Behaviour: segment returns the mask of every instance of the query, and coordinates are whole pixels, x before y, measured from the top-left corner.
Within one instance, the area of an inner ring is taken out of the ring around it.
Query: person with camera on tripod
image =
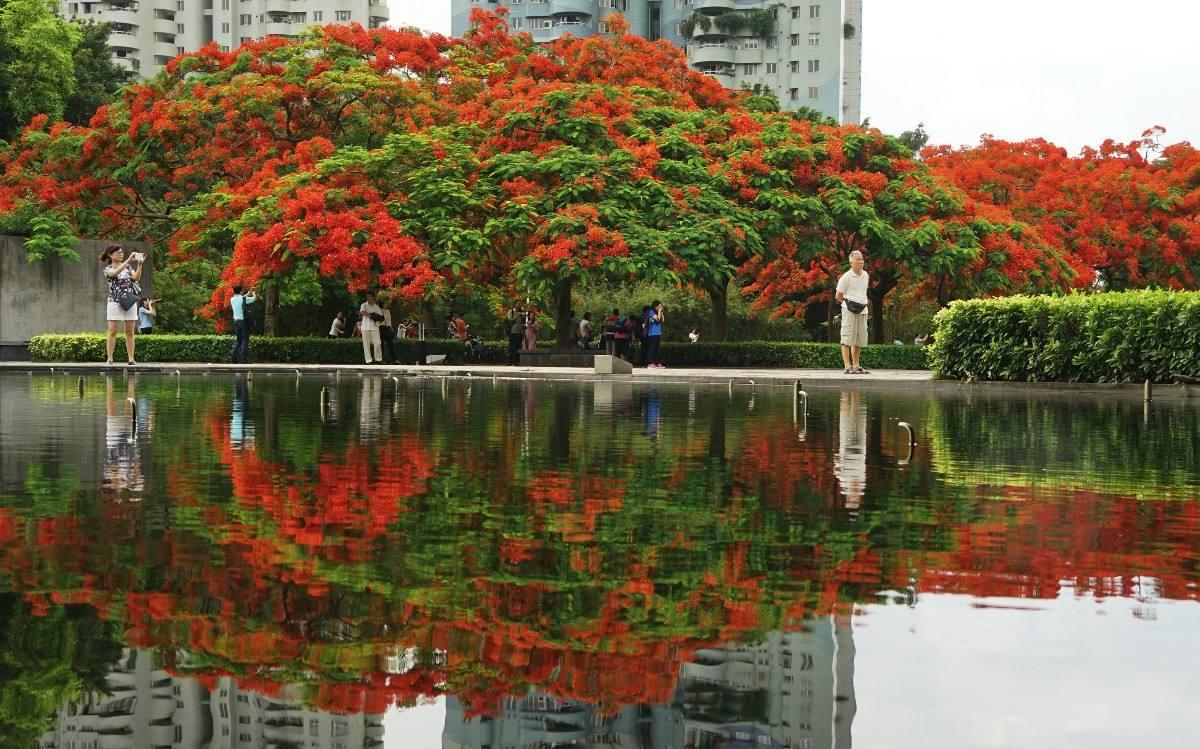
[[[360,319],[360,326],[365,364],[383,364],[383,353],[379,325],[385,318],[382,308],[378,305],[374,290],[367,290],[366,295],[366,301],[361,304],[358,315]]]

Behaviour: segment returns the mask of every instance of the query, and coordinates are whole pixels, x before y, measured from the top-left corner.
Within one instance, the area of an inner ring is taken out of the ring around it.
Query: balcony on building
[[[733,45],[727,41],[717,41],[709,36],[709,40],[696,42],[688,46],[688,58],[690,63],[698,66],[713,63],[732,65],[738,52]]]
[[[581,14],[589,16],[594,12],[596,3],[591,0],[551,0],[549,10],[551,16],[570,13]]]
[[[109,46],[114,48],[119,47],[134,48],[138,47],[135,40],[137,29],[137,25],[121,22],[113,22],[110,31]]]
[[[371,20],[379,19],[386,22],[390,17],[390,12],[385,0],[369,0],[368,7],[368,15]]]
[[[693,4],[694,10],[699,11],[725,12],[732,11],[738,8],[738,4],[733,0],[695,0]]]
[[[122,23],[136,28],[138,21],[138,2],[113,2],[105,5],[98,14],[100,22]]]
[[[264,32],[267,36],[278,36],[289,37],[297,35],[303,27],[292,23],[292,18],[291,13],[268,12]]]
[[[176,29],[175,12],[161,9],[155,9],[154,14],[153,28],[157,32],[168,34],[172,34],[176,33]]]
[[[266,0],[263,4],[263,9],[267,16],[285,15],[289,15],[296,9],[292,0]]]

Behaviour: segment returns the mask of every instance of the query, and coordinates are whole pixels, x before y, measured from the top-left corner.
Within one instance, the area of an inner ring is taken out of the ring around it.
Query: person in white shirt
[[[382,308],[377,304],[374,291],[368,291],[366,295],[366,301],[361,304],[358,315],[365,361],[367,364],[378,363],[383,364],[383,355],[379,327],[379,323],[383,321],[384,317]]]
[[[851,268],[839,278],[836,288],[836,301],[841,304],[842,317],[841,330],[841,353],[846,374],[870,374],[860,364],[860,355],[862,347],[867,344],[868,336],[867,322],[869,311],[868,289],[869,275],[864,269],[864,258],[860,251],[856,250],[850,253],[849,260]]]
[[[339,311],[336,315],[332,322],[330,330],[328,334],[328,338],[333,339],[342,337],[345,333],[345,315],[343,311]]]

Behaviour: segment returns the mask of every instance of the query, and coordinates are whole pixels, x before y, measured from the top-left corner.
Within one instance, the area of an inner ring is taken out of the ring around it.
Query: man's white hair
[[[855,250],[850,253],[848,257],[852,260],[856,258],[860,259],[864,258],[862,252],[858,250]]]

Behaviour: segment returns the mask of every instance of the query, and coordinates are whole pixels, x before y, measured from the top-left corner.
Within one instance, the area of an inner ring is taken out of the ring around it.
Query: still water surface
[[[0,746],[98,747],[606,747],[747,749],[877,747],[1194,747],[1200,723],[1194,704],[1200,669],[1200,411],[1195,406],[1052,397],[894,395],[821,389],[796,403],[788,390],[382,377],[163,377],[124,374],[106,377],[0,375]],[[919,445],[911,454],[899,420],[915,425]]]

